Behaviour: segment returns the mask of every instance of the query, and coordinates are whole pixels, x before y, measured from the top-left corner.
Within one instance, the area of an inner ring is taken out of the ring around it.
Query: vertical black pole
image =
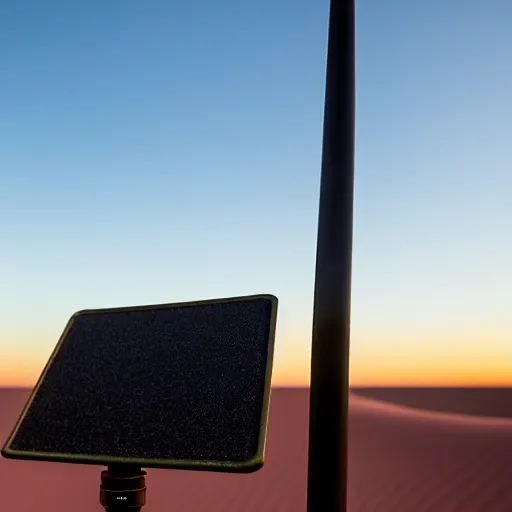
[[[345,512],[347,504],[347,441],[349,353],[354,179],[355,110],[355,0],[331,0],[329,23],[321,181],[315,281],[311,374],[308,484],[307,512]]]

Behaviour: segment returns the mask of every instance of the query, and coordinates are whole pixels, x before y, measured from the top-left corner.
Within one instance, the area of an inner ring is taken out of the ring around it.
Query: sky
[[[0,386],[34,386],[69,318],[76,310],[177,302],[265,293],[277,295],[279,303],[273,385],[308,385],[309,374],[325,77],[328,6],[327,0],[196,1],[158,0],[25,1],[0,3],[0,290]],[[367,386],[512,385],[512,143],[511,2],[369,0],[357,2],[357,104],[350,384]]]

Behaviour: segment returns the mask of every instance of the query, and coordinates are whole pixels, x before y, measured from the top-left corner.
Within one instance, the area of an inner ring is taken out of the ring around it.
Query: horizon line
[[[458,385],[451,384],[449,385],[427,385],[423,384],[413,385],[409,384],[403,385],[399,385],[395,384],[391,385],[382,384],[366,385],[349,385],[349,389],[432,389],[512,389],[512,383],[508,384],[502,385],[483,384],[479,385],[462,384]],[[310,384],[302,385],[282,385],[272,385],[271,389],[275,390],[282,389],[310,389]],[[8,385],[0,385],[0,390],[33,390],[36,384],[30,386]]]

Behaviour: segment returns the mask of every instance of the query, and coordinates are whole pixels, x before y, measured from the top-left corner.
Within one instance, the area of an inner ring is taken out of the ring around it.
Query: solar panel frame
[[[267,294],[261,294],[236,297],[144,306],[138,306],[81,310],[74,314],[68,322],[57,344],[43,370],[18,420],[1,451],[3,457],[14,459],[32,460],[54,462],[103,465],[124,464],[136,465],[141,467],[195,470],[237,473],[250,473],[263,467],[269,407],[277,315],[278,300],[275,296]],[[120,457],[79,454],[17,450],[12,447],[28,413],[50,369],[65,341],[68,333],[77,318],[89,314],[127,312],[154,311],[163,309],[213,305],[255,300],[267,300],[270,304],[267,353],[262,402],[259,426],[259,433],[256,452],[253,456],[246,460],[238,461],[203,460],[160,458]]]

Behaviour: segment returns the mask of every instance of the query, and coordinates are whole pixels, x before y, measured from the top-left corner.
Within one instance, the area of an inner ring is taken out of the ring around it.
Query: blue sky
[[[0,354],[9,354],[13,361],[36,352],[43,363],[70,315],[77,309],[180,301],[256,293],[273,293],[281,298],[276,363],[280,374],[308,372],[324,92],[328,1],[283,0],[198,2],[114,0],[73,2],[28,0],[0,5],[0,37],[2,76],[0,83],[0,250],[1,288]],[[354,372],[380,373],[407,357],[435,361],[471,352],[473,362],[489,356],[494,362],[511,356],[512,336],[512,200],[512,107],[509,96],[512,87],[510,22],[512,9],[510,2],[372,1],[357,3],[357,127],[353,305]]]

